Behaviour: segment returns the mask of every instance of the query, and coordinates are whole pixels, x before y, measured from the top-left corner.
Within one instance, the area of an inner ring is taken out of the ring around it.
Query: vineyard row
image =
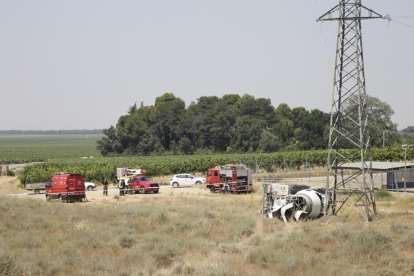
[[[259,169],[269,172],[273,172],[286,169],[298,169],[302,167],[325,166],[327,161],[327,150],[320,150],[318,151],[301,151],[272,153],[232,154],[200,155],[172,156],[147,156],[125,157],[103,157],[82,159],[78,158],[66,159],[57,159],[38,164],[27,166],[20,177],[21,183],[27,183],[44,182],[50,179],[52,174],[61,172],[76,173],[82,173],[88,181],[100,182],[105,178],[115,181],[115,173],[117,167],[122,167],[143,168],[148,170],[149,174],[153,176],[166,175],[188,172],[200,172],[204,173],[208,168],[228,164],[235,164],[242,163],[254,169]],[[373,160],[382,161],[396,161],[404,159],[404,152],[398,149],[373,149],[372,154]],[[349,151],[356,161],[359,157],[359,151]]]

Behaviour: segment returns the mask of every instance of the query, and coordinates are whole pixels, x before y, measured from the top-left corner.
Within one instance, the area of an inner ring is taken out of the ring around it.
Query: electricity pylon
[[[370,152],[370,142],[368,130],[368,120],[366,106],[366,92],[362,41],[361,20],[368,19],[383,18],[383,16],[362,5],[360,0],[340,0],[339,4],[320,17],[316,21],[339,21],[338,30],[334,82],[331,112],[328,153],[328,174],[326,186],[325,206],[324,215],[336,215],[346,202],[351,199],[356,207],[361,208],[366,221],[370,221],[376,213],[375,196],[373,190],[373,183]],[[352,162],[358,159],[359,169],[344,173],[340,167],[346,163]],[[355,158],[355,150],[344,151],[343,149],[357,149],[358,158]]]

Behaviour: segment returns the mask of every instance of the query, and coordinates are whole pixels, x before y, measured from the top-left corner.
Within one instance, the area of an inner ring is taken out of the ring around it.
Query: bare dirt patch
[[[160,198],[180,196],[191,196],[189,197],[206,196],[212,194],[204,185],[182,188],[173,188],[168,185],[161,186],[158,194],[154,194],[150,193],[146,194],[128,194],[124,196],[120,196],[119,189],[111,185],[108,190],[108,196],[103,196],[102,187],[98,187],[95,191],[87,191],[86,194],[88,202],[100,203],[101,204],[117,202],[121,203],[126,202],[124,203],[139,201],[144,200],[150,198]]]
[[[86,195],[88,204],[92,203],[99,204],[127,203],[138,202],[152,198],[164,198],[181,196],[194,198],[201,197],[222,197],[222,195],[212,193],[207,189],[205,185],[195,185],[191,187],[187,187],[173,188],[167,184],[170,180],[171,176],[160,176],[152,178],[161,184],[159,194],[135,194],[123,196],[119,196],[119,189],[112,185],[109,186],[108,196],[103,196],[101,185],[94,191],[86,191]],[[318,175],[314,176],[302,175],[276,175],[255,174],[253,184],[254,192],[248,196],[252,197],[261,202],[262,196],[262,183],[267,182],[277,182],[287,184],[297,184],[308,185],[314,188],[321,188],[325,187],[327,177]],[[45,200],[44,194],[34,194],[30,191],[18,187],[20,183],[17,177],[0,176],[0,195],[12,195],[17,194],[21,197],[27,197]],[[383,177],[378,176],[374,177],[376,181],[375,187],[380,189]],[[240,200],[244,200],[244,196],[240,194]]]
[[[0,176],[0,194],[9,194],[24,193],[27,191],[18,187],[20,183],[20,182],[16,176]]]

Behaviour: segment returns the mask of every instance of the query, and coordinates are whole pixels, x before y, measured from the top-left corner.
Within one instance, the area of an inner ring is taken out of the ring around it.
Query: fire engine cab
[[[252,179],[250,169],[243,165],[226,165],[221,167],[213,168],[208,169],[206,178],[207,182],[207,188],[212,192],[220,192],[239,193],[243,193],[252,192],[253,188],[252,183]]]

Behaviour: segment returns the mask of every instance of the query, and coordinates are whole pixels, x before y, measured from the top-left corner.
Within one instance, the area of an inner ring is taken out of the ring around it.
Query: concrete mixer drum
[[[264,196],[263,209],[262,211],[263,215],[269,218],[277,217],[281,219],[285,222],[289,221],[292,218],[297,221],[301,220],[314,219],[321,217],[323,214],[323,207],[325,195],[321,190],[304,189],[297,192],[294,194],[284,192],[287,191],[291,191],[295,189],[283,188],[288,184],[267,184],[263,186]]]

